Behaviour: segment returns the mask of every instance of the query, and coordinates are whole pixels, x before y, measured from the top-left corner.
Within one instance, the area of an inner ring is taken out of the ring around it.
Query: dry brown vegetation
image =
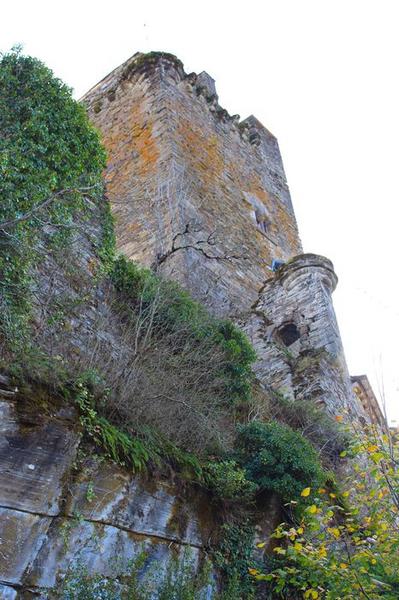
[[[234,427],[231,404],[226,394],[226,383],[224,373],[228,363],[226,352],[207,337],[200,339],[185,322],[176,328],[165,328],[158,318],[166,301],[159,288],[148,305],[140,297],[137,310],[127,309],[113,290],[109,290],[107,301],[112,310],[99,316],[94,326],[96,331],[105,332],[118,327],[118,345],[112,348],[108,340],[98,336],[89,340],[88,352],[81,362],[83,368],[97,370],[102,376],[108,390],[106,403],[103,403],[103,411],[109,420],[133,431],[150,426],[175,443],[197,453],[212,447],[228,446]]]

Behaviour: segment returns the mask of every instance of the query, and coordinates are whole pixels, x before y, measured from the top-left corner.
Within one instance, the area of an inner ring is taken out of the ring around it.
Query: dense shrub
[[[256,357],[254,350],[244,333],[239,330],[231,321],[213,319],[202,305],[192,299],[190,295],[180,287],[177,283],[160,278],[148,269],[141,267],[121,256],[115,262],[111,277],[116,288],[123,296],[131,308],[151,314],[151,323],[154,327],[158,326],[163,332],[168,331],[187,333],[199,341],[208,340],[210,344],[222,349],[226,358],[224,369],[225,380],[231,401],[247,401],[251,392],[252,375],[251,366]]]
[[[332,493],[323,488],[311,490],[312,504],[303,511],[301,519],[278,525],[273,535],[278,545],[274,547],[275,559],[268,561],[267,573],[259,572],[257,568],[252,570],[255,580],[267,582],[271,598],[298,598],[326,600],[350,600],[354,598],[365,600],[396,600],[399,596],[399,540],[398,523],[399,501],[399,446],[396,437],[373,426],[359,433],[352,424],[350,453],[342,452],[341,460],[344,464],[347,475]],[[302,494],[310,490],[305,489]]]
[[[239,425],[236,446],[238,461],[245,467],[247,478],[256,483],[259,489],[276,493],[286,502],[298,497],[304,487],[311,485],[316,487],[323,482],[323,472],[316,452],[310,443],[297,432],[285,425],[275,422],[262,423],[255,421],[245,425]]]
[[[27,322],[30,304],[29,300],[30,266],[40,260],[40,244],[36,243],[44,228],[51,229],[54,246],[60,246],[60,240],[67,241],[75,213],[83,214],[87,196],[96,197],[102,193],[101,173],[105,163],[105,155],[97,134],[89,123],[84,108],[72,98],[70,89],[54,76],[48,68],[36,59],[23,55],[18,51],[13,51],[0,57],[0,285],[0,333],[15,345],[22,340],[22,328]]]
[[[70,89],[57,79],[47,67],[35,58],[24,56],[17,52],[2,55],[0,62],[0,128],[1,132],[0,189],[0,199],[1,221],[18,217],[32,210],[55,192],[80,187],[87,187],[98,185],[105,162],[105,155],[96,133],[89,123],[83,106],[73,100]],[[65,216],[68,212],[68,202],[56,201],[53,208],[54,216]],[[31,224],[35,224],[33,217]]]
[[[247,479],[245,470],[236,463],[238,462],[231,460],[223,460],[225,461],[208,463],[206,467],[206,482],[209,487],[216,497],[225,500],[237,501],[243,503],[252,499],[257,490],[257,486],[254,482]]]
[[[299,432],[310,441],[314,447],[318,449],[324,464],[330,468],[334,466],[339,459],[339,454],[346,449],[350,441],[350,436],[343,426],[330,415],[326,411],[323,407],[318,406],[315,402],[309,399],[305,400],[292,400],[281,395],[275,393],[270,397],[269,413],[272,418],[287,425],[293,429]]]

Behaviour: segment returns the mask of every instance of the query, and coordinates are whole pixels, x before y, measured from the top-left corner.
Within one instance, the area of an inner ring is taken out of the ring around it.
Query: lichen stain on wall
[[[117,112],[118,119],[114,121],[110,119],[102,128],[102,138],[108,154],[109,160],[105,176],[107,192],[114,209],[120,200],[131,188],[133,178],[147,177],[153,175],[156,170],[160,153],[153,135],[153,124],[151,114],[145,114],[144,102],[129,102],[129,106],[122,106]]]
[[[200,180],[200,185],[209,195],[213,188],[217,185],[225,167],[224,157],[222,151],[222,145],[217,135],[204,131],[200,126],[196,125],[194,120],[181,118],[177,127],[176,136],[179,145],[187,161],[189,173]]]

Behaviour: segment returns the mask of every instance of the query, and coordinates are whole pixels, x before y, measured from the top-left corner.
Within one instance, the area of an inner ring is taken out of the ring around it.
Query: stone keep
[[[106,175],[107,191],[116,221],[117,247],[128,257],[177,280],[216,315],[234,318],[247,333],[257,350],[258,360],[255,369],[263,386],[293,398],[314,399],[333,413],[345,411],[356,413],[362,410],[353,395],[331,297],[337,281],[331,261],[315,255],[303,255],[294,213],[277,140],[253,115],[241,122],[238,115],[231,116],[219,105],[214,81],[206,72],[186,74],[180,61],[174,56],[163,53],[138,53],[107,76],[84,96],[91,120],[99,129],[108,154]],[[287,263],[274,274],[270,269],[273,258]]]
[[[117,245],[127,256],[145,265],[156,267],[181,282],[198,300],[203,301],[216,315],[238,315],[253,303],[267,275],[266,267],[274,258],[287,259],[302,251],[294,214],[276,138],[252,116],[240,123],[238,115],[232,117],[219,106],[213,79],[205,73],[185,75],[181,62],[171,55],[155,53],[147,55],[136,55],[105,78],[84,97],[92,121],[100,129],[109,158],[106,174],[107,191],[116,221]]]

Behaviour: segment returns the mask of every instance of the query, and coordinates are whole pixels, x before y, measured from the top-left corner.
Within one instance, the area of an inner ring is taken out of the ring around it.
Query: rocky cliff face
[[[172,559],[187,556],[194,569],[199,569],[215,525],[209,498],[199,492],[173,482],[173,478],[167,481],[139,478],[94,454],[90,448],[81,445],[81,433],[77,417],[73,410],[53,404],[50,398],[41,398],[24,396],[23,392],[13,392],[3,384],[0,406],[1,439],[0,458],[0,597],[6,599],[36,597],[49,598],[49,588],[57,587],[68,572],[75,571],[84,564],[90,573],[123,580],[130,572],[132,563],[144,549],[147,555],[141,575],[161,577]],[[41,413],[37,411],[37,402],[41,402]]]

